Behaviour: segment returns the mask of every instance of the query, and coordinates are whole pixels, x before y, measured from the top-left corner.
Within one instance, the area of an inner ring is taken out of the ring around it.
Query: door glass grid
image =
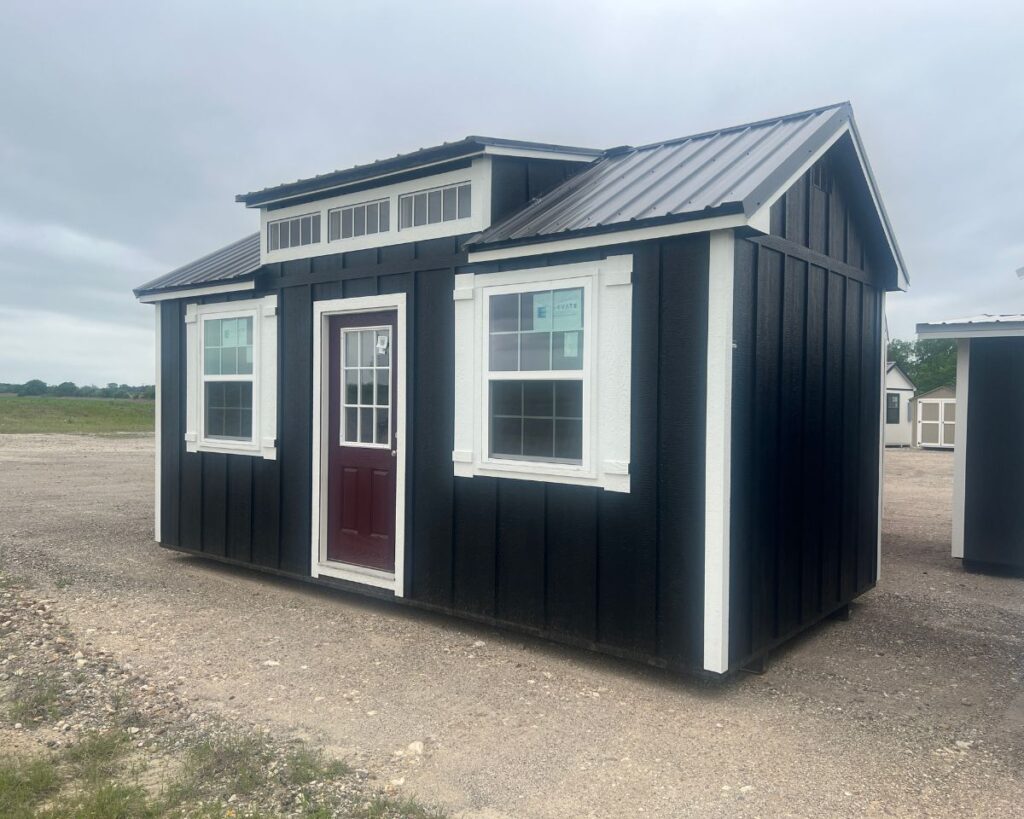
[[[341,443],[351,445],[378,446],[390,446],[391,412],[391,328],[358,329],[343,330],[342,341],[343,350]]]

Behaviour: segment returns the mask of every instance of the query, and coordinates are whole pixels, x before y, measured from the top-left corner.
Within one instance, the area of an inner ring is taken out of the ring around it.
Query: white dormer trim
[[[472,160],[470,167],[371,188],[272,210],[260,208],[260,259],[262,264],[294,260],[416,241],[476,233],[491,225],[492,159],[488,156],[481,156]],[[466,218],[399,230],[399,197],[405,194],[463,182],[471,183],[471,216]],[[386,232],[329,241],[328,211],[379,199],[390,199],[390,229]],[[268,223],[317,212],[321,213],[321,239],[319,243],[272,251],[268,251],[267,230]]]

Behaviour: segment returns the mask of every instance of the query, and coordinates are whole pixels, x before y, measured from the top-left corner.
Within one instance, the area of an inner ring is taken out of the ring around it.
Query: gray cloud
[[[1024,310],[1024,286],[1012,272],[1024,262],[1018,191],[1024,189],[1024,84],[1018,62],[1024,35],[1024,8],[1000,4],[862,3],[832,8],[830,3],[757,0],[696,4],[672,2],[501,3],[263,2],[228,3],[34,2],[8,0],[0,43],[0,380],[146,381],[152,377],[151,308],[134,304],[129,288],[255,229],[256,216],[233,202],[233,194],[475,133],[599,146],[642,143],[850,98],[912,275],[912,291],[888,299],[893,335],[908,337],[917,321],[971,313]]]

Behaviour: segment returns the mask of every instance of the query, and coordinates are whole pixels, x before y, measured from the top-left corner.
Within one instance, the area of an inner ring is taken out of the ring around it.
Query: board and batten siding
[[[473,267],[474,272],[549,265],[628,253],[633,255],[631,490],[627,495],[595,488],[486,477],[454,478],[452,463],[454,400],[454,274],[467,269],[456,239],[407,244],[269,265],[258,276],[256,294],[275,292],[279,295],[278,460],[184,450],[185,354],[183,305],[172,301],[161,303],[162,541],[167,546],[308,579],[310,574],[312,373],[312,309],[315,300],[403,292],[408,299],[409,371],[406,516],[406,602],[621,655],[678,667],[701,668],[703,600],[705,397],[708,237],[703,235],[605,248],[588,254],[569,254]]]
[[[742,666],[843,605],[875,584],[877,574],[883,290],[872,271],[853,209],[845,198],[841,176],[833,179],[830,191],[814,185],[808,172],[771,208],[772,235],[743,238],[736,243],[734,320],[730,667]]]
[[[1024,393],[1024,337],[970,338],[968,387],[969,421],[967,432],[964,517],[964,562],[981,568],[999,568],[1015,572],[1024,572],[1024,510],[1020,489],[1024,484]]]

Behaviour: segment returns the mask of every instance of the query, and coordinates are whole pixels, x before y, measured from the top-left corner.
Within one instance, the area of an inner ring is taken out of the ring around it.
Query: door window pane
[[[348,444],[365,444],[385,446],[390,445],[391,367],[391,328],[368,329],[356,328],[343,331],[342,342],[345,353],[343,368],[343,384],[344,423],[341,432],[342,442]]]

